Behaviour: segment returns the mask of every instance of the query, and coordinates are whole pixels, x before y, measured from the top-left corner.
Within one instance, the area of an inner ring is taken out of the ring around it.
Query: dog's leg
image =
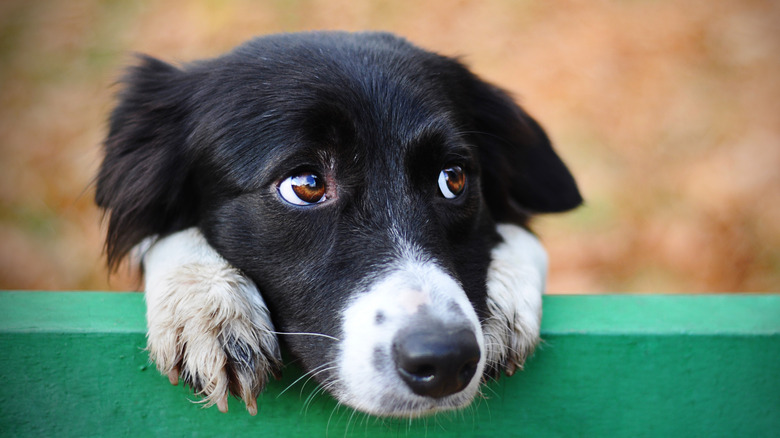
[[[547,272],[547,254],[539,241],[533,234],[521,227],[513,225],[501,224],[497,228],[504,241],[492,251],[492,259],[487,278],[488,295],[487,300],[488,316],[483,323],[483,329],[487,353],[488,375],[495,376],[502,370],[508,375],[512,375],[518,368],[522,368],[526,358],[530,356],[539,340],[542,311],[542,294],[544,290]]]
[[[217,254],[197,229],[191,228],[152,242],[141,244],[147,249],[141,249],[145,271],[148,335],[147,345],[151,359],[155,361],[160,372],[168,376],[172,384],[177,384],[179,376],[197,392],[203,395],[206,407],[216,404],[220,411],[226,412],[228,391],[242,398],[252,416],[257,413],[256,396],[264,388],[269,373],[278,375],[281,364],[278,342],[265,304],[254,283]]]

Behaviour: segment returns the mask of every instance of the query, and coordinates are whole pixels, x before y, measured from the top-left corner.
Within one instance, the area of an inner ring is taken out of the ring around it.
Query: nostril
[[[441,398],[461,391],[470,383],[476,373],[480,357],[480,352],[476,337],[471,329],[449,329],[437,323],[403,331],[396,336],[393,345],[393,353],[397,370],[402,379],[413,392],[419,395]]]
[[[414,369],[408,370],[405,368],[400,368],[399,371],[409,376],[409,378],[421,381],[426,382],[432,381],[435,377],[436,373],[436,368],[431,365],[422,365]]]
[[[479,358],[480,357],[476,357],[476,358],[469,361],[462,366],[459,372],[459,377],[461,381],[468,382],[472,379],[476,372],[478,364]]]

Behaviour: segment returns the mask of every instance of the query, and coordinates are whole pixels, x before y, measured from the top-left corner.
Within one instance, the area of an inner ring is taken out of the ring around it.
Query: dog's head
[[[147,57],[129,72],[106,142],[106,157],[98,179],[97,203],[109,211],[107,249],[113,265],[143,238],[197,225],[222,256],[257,282],[280,332],[317,333],[327,336],[281,336],[291,353],[341,401],[366,411],[388,415],[405,415],[464,405],[472,399],[487,367],[482,326],[489,317],[486,280],[493,248],[502,240],[495,230],[498,221],[524,225],[532,213],[564,211],[582,202],[575,183],[539,125],[499,89],[478,79],[456,60],[424,51],[388,34],[313,33],[257,38],[223,57],[177,68]]]

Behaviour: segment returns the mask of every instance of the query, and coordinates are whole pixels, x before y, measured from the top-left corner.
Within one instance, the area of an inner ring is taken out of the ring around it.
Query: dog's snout
[[[461,327],[449,329],[438,323],[422,323],[402,331],[395,336],[393,343],[393,357],[397,371],[403,380],[415,394],[436,398],[440,398],[460,392],[470,383],[477,370],[480,357],[480,348],[473,330]]]
[[[487,353],[484,344],[485,340],[477,313],[465,292],[455,279],[433,262],[421,262],[423,254],[415,256],[408,247],[409,257],[401,265],[371,286],[348,306],[344,313],[344,337],[339,370],[340,382],[349,392],[349,397],[369,407],[367,411],[384,415],[413,416],[466,406],[477,394],[485,366]]]

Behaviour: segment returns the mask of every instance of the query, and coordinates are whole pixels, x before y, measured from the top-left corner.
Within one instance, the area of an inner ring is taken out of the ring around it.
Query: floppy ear
[[[186,131],[188,115],[186,100],[189,91],[185,73],[170,65],[149,57],[142,57],[140,65],[129,69],[123,80],[125,88],[119,95],[119,102],[110,118],[109,132],[104,144],[105,155],[96,182],[96,201],[108,217],[108,227],[105,247],[109,266],[113,269],[132,247],[148,236],[170,232],[194,224],[196,208],[192,185],[188,180],[188,164],[185,158]]]
[[[474,132],[473,138],[478,147],[482,170],[482,188],[487,203],[495,220],[501,222],[525,223],[530,214],[560,212],[575,208],[583,202],[575,180],[552,146],[545,132],[535,120],[526,113],[503,91],[472,76],[469,89],[470,109]]]

